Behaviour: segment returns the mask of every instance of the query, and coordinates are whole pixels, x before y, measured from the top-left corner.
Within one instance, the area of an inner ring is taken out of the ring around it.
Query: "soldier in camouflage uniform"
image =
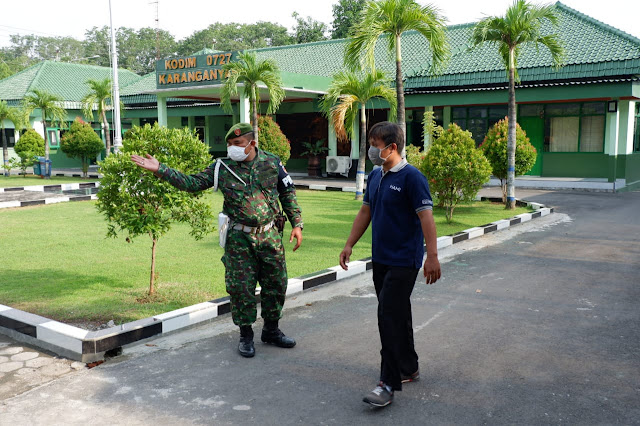
[[[145,158],[133,154],[132,161],[182,190],[193,192],[202,191],[215,185],[222,190],[224,198],[223,211],[231,220],[222,261],[225,266],[226,289],[230,296],[232,318],[234,323],[240,327],[240,339],[238,350],[242,356],[253,357],[255,353],[252,325],[256,321],[257,312],[255,292],[256,282],[260,283],[261,314],[265,322],[261,337],[263,342],[286,348],[295,347],[295,340],[284,335],[278,327],[287,288],[287,277],[284,248],[281,234],[274,225],[274,221],[279,212],[278,199],[292,226],[290,242],[296,239],[295,251],[302,241],[302,219],[293,182],[277,156],[257,148],[252,126],[246,123],[239,123],[232,127],[226,135],[229,159],[219,159],[201,172],[193,175],[186,175],[159,162],[148,154]],[[218,179],[216,183],[216,168]]]

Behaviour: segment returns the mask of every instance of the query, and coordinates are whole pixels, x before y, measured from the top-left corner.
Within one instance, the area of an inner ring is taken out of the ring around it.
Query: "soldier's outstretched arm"
[[[180,190],[191,192],[197,192],[212,187],[214,183],[213,175],[215,162],[209,166],[203,171],[197,174],[189,175],[183,173],[158,162],[158,160],[146,153],[146,158],[138,155],[132,155],[130,160],[139,166],[154,173],[157,177],[167,181]]]

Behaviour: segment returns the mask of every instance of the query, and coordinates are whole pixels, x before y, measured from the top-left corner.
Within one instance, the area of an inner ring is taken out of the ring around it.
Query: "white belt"
[[[236,230],[240,230],[247,233],[257,234],[265,232],[274,226],[274,221],[272,221],[264,225],[257,227],[252,227],[241,224],[236,224],[232,226],[232,229]]]

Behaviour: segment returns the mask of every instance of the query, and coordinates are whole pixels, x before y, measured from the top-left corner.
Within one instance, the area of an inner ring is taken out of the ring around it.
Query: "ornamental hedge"
[[[481,150],[477,148],[470,132],[463,130],[453,122],[444,133],[432,143],[424,158],[420,170],[427,176],[431,191],[437,198],[439,202],[445,209],[446,218],[448,222],[452,221],[455,207],[461,202],[473,201],[478,192],[489,179],[491,174],[491,167]]]
[[[484,140],[480,146],[491,165],[493,170],[492,174],[500,180],[503,196],[503,201],[506,201],[507,166],[508,116],[490,128]],[[516,142],[515,165],[515,176],[526,174],[534,166],[537,155],[537,151],[530,142],[524,130],[516,123]]]

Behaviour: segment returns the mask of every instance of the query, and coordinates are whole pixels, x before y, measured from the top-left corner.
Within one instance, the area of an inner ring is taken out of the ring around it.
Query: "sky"
[[[291,14],[295,11],[304,17],[309,16],[330,26],[333,19],[332,5],[339,0],[234,0],[226,1],[204,0],[111,0],[111,10],[114,27],[128,27],[136,29],[144,27],[156,27],[156,8],[160,28],[169,31],[177,40],[181,40],[215,22],[228,22],[250,23],[261,21],[276,22],[291,30],[296,22]],[[1,0],[0,17],[0,47],[10,46],[10,34],[34,34],[42,36],[70,36],[82,41],[87,28],[109,26],[109,0]],[[640,0],[563,0],[564,4],[640,39]],[[450,25],[477,21],[486,16],[502,15],[513,0],[441,0],[427,1],[417,0],[421,4],[430,4],[439,8]]]

